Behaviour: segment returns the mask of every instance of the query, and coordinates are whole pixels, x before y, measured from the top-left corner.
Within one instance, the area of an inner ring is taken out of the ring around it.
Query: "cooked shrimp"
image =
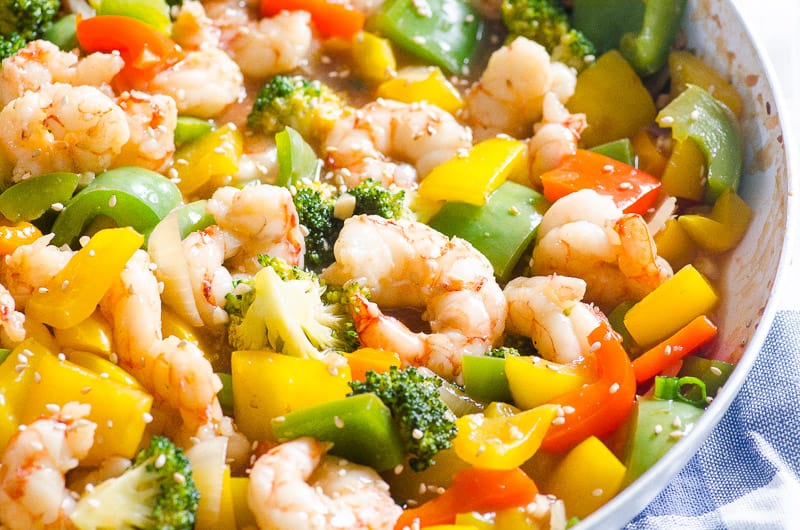
[[[212,420],[218,404],[216,394],[221,388],[221,382],[201,350],[194,343],[171,336],[164,339],[161,334],[161,303],[158,284],[151,269],[148,255],[143,251],[137,251],[127,264],[125,269],[101,302],[101,308],[112,326],[119,363],[158,399],[179,411],[188,430],[196,429]]]
[[[451,239],[421,223],[405,221],[393,221],[374,216],[361,215],[347,219],[333,248],[336,262],[324,271],[322,278],[337,285],[354,278],[371,291],[373,303],[362,299],[353,314],[359,337],[364,345],[398,352],[405,364],[428,367],[445,377],[459,377],[462,354],[485,354],[502,333],[506,317],[506,303],[488,260],[466,241],[456,238]],[[421,317],[429,322],[432,333],[414,333],[398,320],[383,314],[378,306],[390,308],[412,307],[425,309]]]
[[[586,300],[598,304],[602,310],[609,310],[625,300],[639,300],[671,276],[672,270],[668,263],[658,256],[653,240],[642,217],[636,214],[622,214],[610,197],[600,195],[592,190],[582,190],[558,199],[544,215],[539,230],[538,239],[530,263],[533,274],[544,275],[554,273],[582,278],[587,284]]]
[[[552,92],[563,103],[574,93],[576,74],[564,64],[550,61],[550,57],[544,47],[524,37],[518,37],[509,44],[494,52],[478,82],[471,87],[466,97],[466,117],[473,127],[477,139],[483,139],[502,133],[521,138],[528,137],[532,131],[532,125],[542,117],[542,104],[545,94]]]
[[[472,139],[470,129],[459,124],[451,114],[433,105],[422,103],[409,104],[390,100],[379,99],[345,116],[335,124],[325,143],[326,161],[329,166],[340,171],[347,186],[351,188],[369,177],[386,185],[395,184],[404,187],[412,187],[437,165],[453,157],[461,150],[470,148]]]
[[[123,92],[115,101],[125,113],[130,133],[130,138],[114,161],[115,166],[133,165],[150,169],[154,171],[162,171],[168,165],[175,150],[174,133],[177,122],[177,106],[171,97],[158,94],[152,95],[138,91]]]
[[[68,517],[75,504],[72,493],[66,488],[64,475],[68,471],[77,467],[80,460],[86,456],[93,443],[96,425],[85,418],[90,410],[89,405],[69,402],[61,409],[37,420],[17,431],[9,441],[3,453],[0,468],[0,523],[10,530],[52,529],[70,527]]]
[[[12,295],[4,285],[0,284],[0,326],[12,342],[18,343],[25,339],[26,331],[24,327],[25,319],[25,314],[15,310],[15,301]]]
[[[330,444],[303,437],[277,446],[257,459],[251,471],[248,492],[248,504],[256,519],[260,529],[325,530],[343,529],[356,530],[392,529],[402,510],[391,498],[388,486],[375,471],[368,467],[354,464],[343,459],[326,455]]]
[[[90,86],[73,86],[61,83],[42,85],[39,90],[26,92],[21,96],[13,100],[0,111],[0,136],[6,156],[14,165],[12,180],[18,181],[43,173],[59,171],[82,172],[99,172],[108,168],[130,138],[130,131],[124,111],[111,99],[98,89]]]
[[[310,14],[305,11],[284,11],[272,17],[264,17],[257,21],[252,20],[245,9],[237,4],[226,2],[207,7],[209,15],[221,30],[221,45],[239,66],[245,76],[255,78],[263,78],[292,71],[307,62],[312,50],[313,41]]]
[[[172,39],[185,50],[195,50],[205,46],[219,47],[221,31],[207,15],[205,7],[199,1],[187,0],[181,4],[172,26]]]
[[[206,210],[213,215],[219,226],[229,237],[233,238],[233,243],[226,252],[226,257],[233,256],[227,265],[233,270],[254,273],[261,268],[257,260],[259,253],[281,258],[291,265],[302,266],[305,249],[304,236],[291,194],[286,188],[264,184],[245,187],[241,189],[230,187],[219,188],[208,201]]]
[[[570,114],[564,106],[552,92],[548,92],[544,97],[543,108],[543,120],[534,126],[535,134],[528,142],[529,176],[531,183],[539,189],[541,185],[540,175],[545,172],[558,166],[565,157],[576,152],[581,133],[586,127],[586,114]]]
[[[62,249],[49,244],[55,234],[48,234],[27,245],[20,246],[10,254],[5,256],[2,267],[2,282],[16,301],[17,307],[24,309],[30,296],[38,289],[44,287],[51,278],[64,267],[75,252],[68,249]]]
[[[508,332],[530,337],[541,356],[549,360],[561,363],[567,363],[585,356],[589,351],[588,335],[600,322],[600,317],[595,309],[589,305],[581,302],[586,290],[586,282],[580,279],[553,274],[549,276],[525,277],[517,277],[510,281],[503,290],[508,304],[508,318],[506,328]]]
[[[164,94],[173,98],[177,105],[178,113],[204,118],[212,118],[243,96],[243,76],[237,64],[221,49],[209,46],[196,50],[189,50],[181,60],[157,73],[142,89],[146,91]]]
[[[55,83],[64,83],[74,85],[88,85],[98,87],[107,95],[111,95],[109,85],[114,76],[124,67],[124,61],[118,54],[102,53],[94,53],[80,59],[77,54],[61,51],[55,44],[42,40],[36,40],[29,43],[14,55],[4,60],[0,72],[0,105],[4,106],[29,90],[38,91],[45,85]]]

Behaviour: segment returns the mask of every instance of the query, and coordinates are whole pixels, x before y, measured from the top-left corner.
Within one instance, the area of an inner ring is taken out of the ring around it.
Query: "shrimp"
[[[313,48],[313,43],[310,14],[305,11],[285,11],[271,17],[266,17],[256,21],[249,18],[245,10],[227,7],[219,18],[214,18],[215,23],[222,29],[222,46],[239,66],[245,76],[255,78],[263,78],[291,71],[308,62]]]
[[[472,137],[470,129],[459,124],[451,114],[433,105],[425,103],[403,103],[390,100],[378,99],[338,120],[325,141],[326,162],[332,168],[340,170],[346,184],[350,189],[369,177],[388,186],[393,183],[403,187],[411,187],[439,164],[451,158],[461,151],[471,147]]]
[[[10,341],[17,343],[21,342],[25,339],[26,331],[24,327],[25,319],[25,314],[15,310],[15,301],[12,295],[4,285],[0,284],[0,326],[8,337]]]
[[[302,267],[305,245],[303,232],[291,194],[286,188],[263,184],[259,184],[239,189],[232,187],[219,188],[208,201],[206,209],[216,220],[220,228],[235,241],[235,250],[228,250],[228,256],[234,255],[229,264],[232,269],[255,274],[261,267],[258,263],[258,254],[265,254],[281,258],[291,265]]]
[[[68,517],[75,505],[74,497],[65,484],[65,473],[77,467],[80,460],[86,456],[94,441],[95,423],[85,419],[90,410],[90,405],[68,402],[63,408],[37,420],[21,429],[10,439],[2,456],[0,467],[0,523],[11,530],[22,529],[26,530],[69,527]]]
[[[560,102],[565,102],[574,92],[576,77],[575,72],[562,63],[550,62],[550,57],[544,47],[524,37],[518,37],[509,44],[494,52],[478,82],[471,87],[465,99],[467,121],[472,125],[477,139],[485,139],[502,132],[521,139],[531,134],[533,124],[541,119],[543,98],[552,91]]]
[[[556,201],[545,214],[539,228],[538,238],[530,263],[533,274],[544,275],[555,273],[582,278],[587,283],[586,298],[604,310],[609,310],[625,300],[638,300],[672,276],[672,269],[664,259],[658,256],[652,237],[643,218],[636,214],[624,214],[616,206],[611,198],[587,189],[570,194]]]
[[[570,114],[564,106],[552,92],[548,92],[544,97],[543,108],[543,120],[534,127],[535,133],[528,142],[529,176],[532,185],[541,189],[541,174],[558,166],[565,157],[576,152],[581,132],[586,128],[586,117],[584,113]]]
[[[506,302],[488,260],[466,241],[456,238],[451,239],[421,223],[388,220],[375,216],[360,215],[347,219],[334,246],[335,263],[323,271],[322,278],[331,283],[340,285],[353,278],[371,291],[373,303],[359,298],[353,316],[360,339],[364,345],[398,352],[405,364],[428,367],[444,377],[459,377],[463,354],[484,354],[502,334],[506,317]],[[421,318],[429,322],[432,333],[414,333],[398,320],[383,314],[378,306],[394,308],[408,307],[425,308]]]
[[[391,498],[388,486],[373,469],[325,454],[331,444],[304,437],[278,445],[257,459],[251,471],[248,492],[248,503],[260,529],[327,530],[341,529],[366,530],[392,529],[402,510]]]
[[[67,249],[62,249],[49,244],[55,234],[48,234],[39,238],[31,244],[20,246],[4,258],[2,269],[2,284],[6,286],[19,308],[24,309],[30,296],[38,289],[44,287],[51,278],[67,264],[74,252]]]
[[[218,404],[216,394],[221,388],[221,382],[201,350],[194,343],[173,337],[161,338],[161,303],[157,281],[151,269],[148,254],[138,250],[129,261],[118,279],[101,301],[101,309],[112,325],[119,364],[136,378],[148,391],[171,407],[179,411],[188,429],[198,428],[214,418]]]
[[[158,94],[152,95],[138,91],[123,92],[115,101],[125,113],[130,133],[130,138],[114,161],[115,166],[133,165],[150,169],[154,171],[163,171],[168,165],[175,150],[174,133],[177,123],[177,106],[171,97]]]
[[[589,305],[581,302],[586,290],[586,282],[580,279],[553,274],[549,276],[523,277],[514,278],[505,287],[503,291],[508,303],[508,319],[506,323],[506,330],[511,333],[530,337],[541,356],[549,360],[561,363],[568,363],[586,356],[589,351],[588,335],[602,320],[596,309]]]
[[[15,182],[43,173],[59,171],[82,172],[99,172],[109,168],[115,158],[130,139],[130,130],[125,113],[114,101],[98,89],[90,86],[76,86],[60,83],[42,85],[37,91],[30,90],[13,100],[0,111],[0,136],[6,156],[14,165],[12,178]]]
[[[118,54],[102,53],[94,53],[80,59],[75,53],[63,52],[55,44],[42,40],[36,40],[30,42],[18,52],[3,61],[0,73],[0,105],[4,106],[13,100],[21,96],[27,91],[39,91],[42,86],[55,83],[62,83],[74,85],[87,85],[96,87],[111,97],[110,83],[114,76],[124,68],[124,61]]]

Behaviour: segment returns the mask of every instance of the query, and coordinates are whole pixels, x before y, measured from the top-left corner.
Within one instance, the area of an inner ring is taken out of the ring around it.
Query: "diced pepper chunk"
[[[512,396],[506,374],[505,359],[486,356],[464,355],[462,359],[462,374],[465,391],[471,397],[480,401],[491,402],[511,402]]]
[[[402,69],[392,78],[383,82],[378,88],[376,96],[408,103],[420,102],[424,101],[437,106],[453,114],[464,106],[464,102],[459,91],[447,80],[439,67],[407,67]]]
[[[243,151],[243,138],[241,132],[234,125],[226,124],[182,145],[174,154],[174,168],[176,172],[178,181],[178,187],[185,196],[197,191],[215,176],[229,176],[237,173],[239,166],[239,160]]]
[[[369,32],[361,31],[354,38],[351,47],[351,51],[356,75],[368,83],[379,83],[395,75],[397,66],[393,50],[389,41]]]
[[[503,282],[508,279],[521,256],[533,239],[548,203],[539,193],[525,186],[506,180],[489,198],[485,205],[479,206],[458,202],[447,202],[429,222],[430,226],[449,236],[456,236],[466,240],[487,257],[492,265],[496,276]]]
[[[673,99],[679,95],[689,85],[696,85],[706,90],[711,95],[725,104],[737,117],[741,115],[743,104],[742,99],[735,87],[700,58],[689,51],[683,50],[673,50],[669,55],[668,60],[671,80],[670,87],[670,94]]]
[[[746,203],[735,193],[731,191],[724,191],[716,201],[712,210],[708,216],[697,214],[687,214],[678,217],[678,222],[693,241],[701,248],[710,252],[723,252],[732,248],[744,237],[753,215],[752,211]]]
[[[515,404],[519,407],[525,409],[533,408],[545,403],[559,396],[575,390],[588,382],[588,377],[584,372],[573,366],[554,363],[537,357],[522,357],[510,356],[505,359],[505,368],[509,386]]]

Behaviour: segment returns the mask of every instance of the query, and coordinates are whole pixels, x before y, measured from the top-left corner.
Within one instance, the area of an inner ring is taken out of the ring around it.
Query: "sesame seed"
[[[142,418],[145,424],[148,424],[152,422],[153,421],[153,417],[152,414],[145,412],[142,416]]]
[[[402,473],[404,469],[404,466],[401,464],[399,464],[393,468],[393,471],[395,475],[398,475]]]
[[[27,363],[25,364],[17,364],[15,367],[15,372],[18,374],[25,370],[26,367],[28,366]]]
[[[673,124],[675,119],[671,116],[666,116],[661,119],[661,124],[665,126],[668,126]]]
[[[117,196],[114,194],[112,194],[108,201],[108,206],[111,208],[115,207],[117,203]]]
[[[79,238],[79,243],[81,247],[85,247],[88,243],[90,239],[90,237],[85,235]]]
[[[100,378],[104,379],[108,379],[110,377],[108,373],[106,372],[102,372],[99,374]]]
[[[24,355],[20,353],[20,354],[17,355],[17,359],[21,364],[25,364],[28,362],[28,358]]]
[[[58,413],[60,410],[60,406],[57,404],[51,403],[49,403],[45,405],[46,410],[51,413],[54,414]]]
[[[89,393],[92,389],[92,387],[90,386],[86,386],[81,389],[81,393],[84,394],[84,395]]]
[[[601,344],[599,341],[595,341],[590,345],[589,350],[590,352],[594,352],[600,349],[602,345]]]
[[[62,352],[60,352],[57,356],[58,360],[63,362],[64,361],[66,360],[66,355]]]
[[[597,497],[601,496],[603,494],[604,490],[601,488],[597,488],[592,491],[592,496]]]
[[[118,364],[119,359],[117,354],[113,352],[111,353],[110,353],[108,358],[110,362],[111,362],[114,364]]]
[[[41,451],[44,449],[44,445],[40,442],[38,441],[34,441],[30,443],[31,448],[35,451]]]
[[[634,187],[632,183],[625,181],[627,182],[623,182],[619,183],[618,188],[621,190],[632,190]]]
[[[709,369],[710,372],[717,376],[720,376],[722,373],[721,369],[719,367],[715,366],[711,366]]]
[[[558,417],[558,416],[552,420],[551,424],[554,425],[560,425],[564,424],[566,420],[565,419],[564,417]]]
[[[619,383],[615,382],[609,388],[609,393],[611,394],[615,394],[620,388],[620,387]]]
[[[666,345],[664,348],[664,355],[666,356],[670,356],[672,352],[672,348],[670,345]]]
[[[566,405],[562,407],[562,408],[565,414],[574,414],[576,409],[572,406]]]
[[[653,429],[654,433],[657,435],[661,434],[663,431],[663,426],[660,424],[656,424]]]
[[[35,372],[34,373],[34,379],[35,383],[40,383],[42,379],[41,374],[37,371]]]
[[[64,204],[60,202],[56,202],[51,204],[50,208],[55,211],[59,212],[63,210],[64,208]]]
[[[183,474],[177,472],[173,474],[173,478],[177,483],[181,484],[185,483],[186,480]]]
[[[669,437],[676,440],[681,438],[684,436],[684,432],[679,430],[674,430],[669,433]]]
[[[90,251],[88,253],[89,257],[94,257],[96,253],[94,249],[90,249]]]
[[[39,287],[38,290],[38,292],[43,293],[43,294],[48,292],[48,291],[47,287]]]
[[[700,114],[698,110],[693,110],[690,114],[690,118],[693,120],[697,120],[699,118]]]
[[[338,416],[334,416],[334,424],[338,429],[342,429],[344,426],[345,425],[343,420]]]
[[[158,469],[162,468],[165,465],[166,461],[166,455],[162,454],[159,454],[154,463],[154,466]]]
[[[682,427],[682,422],[680,417],[679,416],[675,416],[672,422],[672,426],[677,429],[678,428]]]
[[[424,433],[419,429],[414,429],[412,432],[412,438],[414,438],[416,440],[420,440],[424,435]]]
[[[61,286],[61,290],[66,290],[68,287],[70,283],[68,279],[67,281],[66,279],[62,282]]]

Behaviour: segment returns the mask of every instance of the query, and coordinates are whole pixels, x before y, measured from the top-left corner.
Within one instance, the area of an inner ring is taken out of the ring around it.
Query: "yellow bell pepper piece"
[[[493,418],[510,417],[521,412],[522,410],[510,404],[502,402],[492,402],[484,408],[483,413],[486,418]]]
[[[24,324],[24,328],[26,332],[26,338],[31,338],[35,340],[49,351],[60,351],[59,345],[49,327],[40,321],[32,317],[29,312],[26,316]]]
[[[710,252],[723,252],[732,248],[744,237],[752,217],[752,211],[746,203],[734,192],[728,190],[718,197],[709,215],[690,214],[678,216],[678,223],[699,247]]]
[[[176,184],[184,195],[189,195],[199,189],[213,177],[221,175],[235,175],[238,171],[239,163],[243,150],[243,140],[242,133],[232,124],[227,124],[205,134],[200,137],[181,146],[175,153],[173,169],[178,180]]]
[[[668,59],[671,82],[671,96],[673,100],[690,84],[697,85],[704,89],[717,99],[724,103],[737,117],[741,115],[743,104],[742,99],[737,90],[723,77],[701,59],[689,51],[681,50],[671,51]]]
[[[98,309],[93,312],[88,318],[71,327],[62,329],[54,329],[55,338],[62,351],[71,349],[92,352],[108,357],[112,351],[112,332],[111,325]]]
[[[485,204],[489,196],[513,173],[526,170],[526,146],[520,141],[505,137],[495,137],[474,145],[465,156],[456,156],[434,168],[423,180],[418,190],[419,195],[425,199],[434,201],[439,200],[456,201],[479,205]]]
[[[397,67],[394,53],[389,40],[368,32],[362,31],[353,40],[351,44],[351,52],[355,73],[362,80],[370,84],[379,83],[391,77],[395,74]]]
[[[270,422],[275,417],[313,405],[344,398],[351,390],[348,383],[351,379],[350,370],[347,365],[337,370],[331,370],[327,364],[315,359],[294,357],[267,351],[234,351],[231,361],[234,394],[234,409],[238,427],[251,440],[271,439],[272,434]]]
[[[424,526],[425,530],[480,530],[478,526],[473,525],[455,524],[444,524],[442,525]]]
[[[644,347],[652,345],[673,334],[697,316],[710,314],[719,299],[714,289],[706,278],[691,265],[685,265],[671,278],[663,283],[637,303],[625,314],[624,323],[630,334],[639,345]]]
[[[17,430],[20,424],[27,398],[34,383],[41,359],[47,353],[47,349],[35,340],[30,337],[14,348],[4,362],[0,363],[0,416],[0,453],[3,451],[8,441]],[[20,362],[24,357],[25,363]]]
[[[255,517],[252,512],[249,506],[248,495],[249,477],[230,477],[230,487],[236,524],[238,528],[255,527],[256,523]]]
[[[235,530],[238,528],[235,516],[235,511],[231,481],[230,467],[226,465],[223,472],[222,489],[220,504],[219,521],[217,528],[220,530]]]
[[[162,333],[164,337],[173,336],[199,345],[199,341],[193,327],[181,317],[169,308],[162,309]]]
[[[579,74],[574,94],[565,105],[571,113],[586,113],[587,125],[581,136],[581,143],[587,148],[621,138],[630,137],[655,119],[656,111],[652,98],[639,77],[624,57],[616,50],[611,50],[598,58],[596,62]],[[624,101],[625,105],[620,105],[619,101]]]
[[[71,362],[103,378],[105,378],[144,392],[146,391],[137,380],[121,367],[98,355],[92,352],[77,350],[72,350],[67,353],[67,359]]]
[[[564,501],[568,517],[586,517],[613,497],[621,488],[626,471],[625,467],[617,458],[598,438],[591,436],[572,449],[555,469],[546,484],[546,491]]]
[[[661,177],[666,165],[668,159],[666,155],[659,150],[653,138],[646,130],[642,129],[632,136],[631,140],[637,159],[637,168],[655,177]]]
[[[536,357],[528,356],[523,357],[507,356],[505,363],[505,370],[512,396],[515,404],[522,409],[531,409],[539,406],[558,396],[578,388],[588,382],[588,377],[581,371],[572,366],[555,363]]]
[[[409,103],[420,102],[424,101],[437,106],[450,113],[455,113],[464,106],[464,101],[460,93],[447,79],[438,67],[407,67],[398,72],[396,77],[383,82],[377,89],[377,96],[388,99]]]
[[[655,234],[653,238],[657,248],[657,252],[659,256],[667,260],[673,269],[676,270],[692,262],[696,254],[695,244],[675,217],[666,221],[664,229]]]
[[[152,401],[151,396],[139,390],[89,371],[68,361],[62,361],[49,353],[39,351],[40,358],[37,370],[39,382],[32,385],[25,400],[24,411],[20,417],[21,423],[31,422],[46,412],[48,404],[63,405],[73,400],[91,405],[88,419],[96,423],[95,441],[85,461],[88,465],[99,464],[108,457],[119,456],[130,458],[136,453],[147,423]]]
[[[661,177],[663,190],[668,194],[677,197],[698,201],[702,200],[705,192],[706,182],[706,176],[705,156],[692,139],[687,138],[676,143]]]
[[[391,366],[401,366],[400,358],[398,354],[394,352],[379,349],[364,347],[353,352],[345,354],[347,360],[350,367],[353,380],[365,380],[367,370],[379,373],[383,373],[388,372]]]
[[[457,435],[453,440],[453,445],[457,455],[462,459],[476,467],[503,470],[514,469],[530,458],[538,449],[551,423],[560,408],[556,405],[543,405],[514,415],[488,418],[482,413],[467,415],[457,418],[456,425],[458,430]]]
[[[143,245],[144,237],[129,227],[102,230],[96,233],[83,248],[74,255],[63,269],[56,274],[46,285],[46,289],[35,291],[28,302],[26,312],[30,316],[56,328],[69,328],[89,317],[95,310],[98,303],[119,275],[134,252]]]

